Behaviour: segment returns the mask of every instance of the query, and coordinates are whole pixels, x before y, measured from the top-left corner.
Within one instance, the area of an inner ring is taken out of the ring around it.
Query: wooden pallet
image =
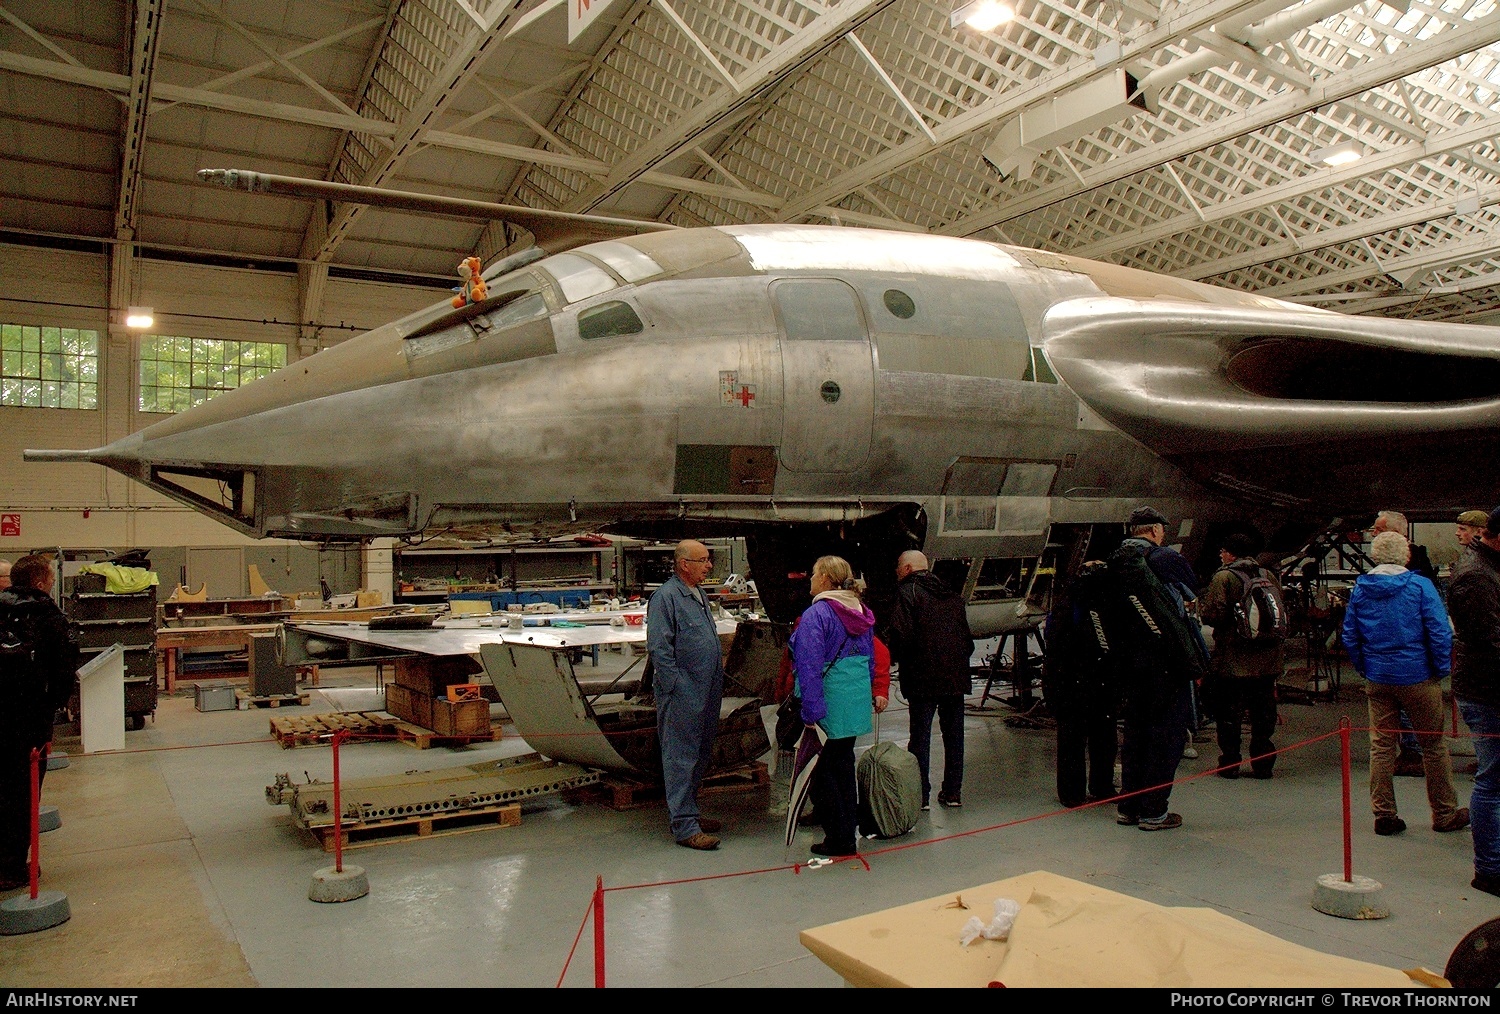
[[[236,690],[235,694],[238,710],[247,710],[251,707],[272,708],[279,708],[284,704],[290,706],[297,706],[308,705],[310,698],[310,693],[300,693],[260,696],[254,696],[245,690]]]
[[[664,799],[664,786],[658,783],[645,783],[617,773],[604,774],[598,786],[581,791],[591,792],[606,805],[615,810],[626,810],[661,803]],[[769,785],[771,780],[766,763],[755,761],[738,767],[715,773],[705,778],[699,790],[698,796],[712,795],[758,789]]]
[[[333,733],[342,731],[347,734],[345,742],[362,742],[395,738],[394,719],[389,714],[382,712],[362,712],[340,713],[335,712],[315,715],[272,716],[270,720],[270,732],[283,748],[289,749],[301,745],[329,745]]]
[[[418,817],[342,824],[344,850],[396,843],[421,838],[440,837],[500,827],[513,827],[521,825],[521,806],[517,803]],[[326,852],[334,852],[335,838],[332,825],[308,828]]]
[[[470,743],[499,741],[502,737],[502,728],[496,724],[487,732],[471,735],[446,735],[392,717],[392,731],[400,741],[420,749],[427,749],[433,746],[445,746],[466,745]]]

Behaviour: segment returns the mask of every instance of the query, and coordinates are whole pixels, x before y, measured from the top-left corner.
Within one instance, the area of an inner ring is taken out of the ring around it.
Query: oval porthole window
[[[896,289],[885,290],[883,297],[884,304],[890,313],[901,319],[909,319],[914,316],[916,309],[914,302],[908,294]]]
[[[821,396],[825,402],[832,404],[837,402],[841,395],[841,387],[834,381],[828,380],[823,382],[820,388],[820,392]]]

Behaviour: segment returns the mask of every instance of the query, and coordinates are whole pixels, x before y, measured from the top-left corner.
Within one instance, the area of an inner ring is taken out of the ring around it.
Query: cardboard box
[[[226,681],[203,681],[194,684],[195,702],[196,710],[200,712],[235,710],[237,706],[234,683]]]

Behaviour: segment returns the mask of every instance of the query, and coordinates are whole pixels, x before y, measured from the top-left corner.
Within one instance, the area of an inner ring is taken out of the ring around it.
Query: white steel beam
[[[1137,249],[1173,235],[1194,229],[1205,223],[1220,222],[1327,190],[1356,180],[1374,177],[1412,163],[1488,142],[1500,132],[1500,119],[1492,118],[1463,128],[1433,132],[1427,140],[1402,145],[1370,155],[1346,166],[1314,171],[1305,176],[1239,197],[1217,202],[1202,211],[1202,215],[1180,215],[1129,233],[1067,250],[1070,254],[1098,259],[1129,249]],[[1264,255],[1230,267],[1206,265],[1180,277],[1205,277],[1274,258]],[[1252,256],[1261,251],[1249,251],[1246,256]]]
[[[769,54],[739,84],[739,91],[727,88],[668,125],[612,167],[606,179],[567,202],[562,211],[588,212],[620,191],[662,161],[712,131],[743,106],[756,102],[763,93],[869,18],[888,7],[895,0],[847,0],[836,8],[826,10]]]
[[[1298,296],[1310,299],[1329,298],[1317,295],[1320,290],[1351,284],[1382,275],[1390,276],[1405,284],[1413,279],[1438,268],[1480,260],[1500,254],[1500,236],[1484,235],[1463,242],[1447,244],[1409,255],[1341,271],[1329,273],[1260,290],[1262,294],[1280,298]]]
[[[1107,186],[1166,163],[1378,87],[1500,41],[1500,10],[1462,26],[1451,28],[1386,59],[1378,60],[1320,79],[1311,89],[1266,102],[1234,117],[1188,131],[1170,140],[1149,146],[1136,154],[1113,159],[1086,173],[1084,183],[1052,185],[987,211],[951,223],[941,232],[957,235],[970,235],[993,225],[1004,223],[1094,189]]]
[[[936,137],[925,119],[885,70],[852,30],[845,38],[880,79],[885,86],[901,105],[923,134],[931,141],[936,141]]]
[[[711,66],[720,77],[737,93],[742,89],[731,73],[725,68],[712,51],[670,4],[667,0],[652,0],[656,7],[663,12],[679,31]]]
[[[1134,38],[1120,42],[1117,58],[1097,64],[1092,57],[1073,60],[1019,86],[1013,87],[932,129],[937,141],[929,141],[925,136],[913,138],[801,195],[783,210],[781,220],[792,221],[821,205],[832,205],[858,189],[893,174],[932,154],[935,150],[961,140],[971,134],[990,127],[1051,96],[1150,55],[1181,38],[1204,29],[1240,11],[1255,7],[1259,0],[1209,0],[1160,21]]]

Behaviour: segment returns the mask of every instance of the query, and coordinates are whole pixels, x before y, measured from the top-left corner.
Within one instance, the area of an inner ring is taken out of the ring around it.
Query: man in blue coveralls
[[[716,850],[721,840],[712,833],[720,829],[720,821],[699,816],[696,794],[711,760],[721,705],[725,672],[716,625],[700,585],[713,569],[709,549],[698,541],[686,540],[674,547],[674,575],[650,598],[647,619],[647,644],[654,670],[653,682],[666,798],[672,833],[678,845],[698,850]]]

